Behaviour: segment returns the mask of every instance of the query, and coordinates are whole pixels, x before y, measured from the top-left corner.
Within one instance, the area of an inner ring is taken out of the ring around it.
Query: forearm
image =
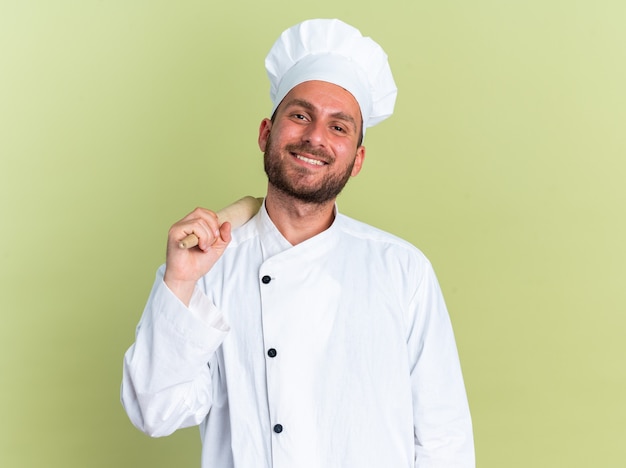
[[[413,359],[411,373],[413,391],[416,468],[474,468],[475,464],[472,426],[470,413],[463,378],[453,331],[442,295],[434,275],[427,275],[421,285],[415,301],[415,317],[409,342]]]
[[[125,354],[121,398],[128,415],[134,425],[151,436],[167,435],[180,428],[199,424],[209,411],[212,401],[212,376],[208,365],[228,331],[228,327],[221,318],[221,314],[203,297],[196,300],[197,310],[193,312],[184,306],[168,289],[158,276],[137,330],[135,342]]]

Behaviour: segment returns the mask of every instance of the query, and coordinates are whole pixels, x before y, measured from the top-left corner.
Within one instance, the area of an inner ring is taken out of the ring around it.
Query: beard
[[[306,168],[296,168],[296,175],[289,175],[285,169],[285,165],[281,163],[282,159],[279,150],[272,145],[271,137],[268,137],[267,146],[264,156],[264,168],[270,184],[279,191],[288,196],[303,202],[315,204],[323,204],[335,199],[341,192],[349,180],[355,161],[354,157],[344,171],[334,174],[328,174],[319,182],[315,185],[308,185],[304,183],[298,183],[301,179],[305,179],[310,173]],[[304,153],[320,157],[326,162],[333,163],[335,158],[320,149],[311,148],[308,144],[293,145],[285,146],[285,153]]]

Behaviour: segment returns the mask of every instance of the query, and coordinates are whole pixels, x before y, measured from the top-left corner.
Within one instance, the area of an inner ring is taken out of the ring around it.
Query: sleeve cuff
[[[207,326],[225,332],[229,332],[230,328],[223,315],[217,308],[200,289],[197,285],[192,295],[188,309],[194,317],[206,324]]]
[[[216,348],[223,340],[230,330],[229,326],[223,314],[197,286],[192,296],[189,307],[186,307],[161,279],[156,283],[149,300],[149,306],[154,326],[158,328],[163,327],[179,339],[200,348]]]

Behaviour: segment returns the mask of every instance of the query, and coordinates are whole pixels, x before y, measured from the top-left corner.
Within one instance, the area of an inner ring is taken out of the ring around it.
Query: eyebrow
[[[294,106],[298,106],[306,109],[310,111],[315,111],[316,107],[308,101],[301,99],[295,98],[284,104],[286,109]],[[357,131],[358,127],[356,122],[354,118],[350,115],[343,112],[336,112],[332,114],[331,113],[331,117],[350,123],[353,127],[354,131]]]

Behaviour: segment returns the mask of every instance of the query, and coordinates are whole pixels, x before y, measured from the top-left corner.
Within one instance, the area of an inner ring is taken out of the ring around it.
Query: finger
[[[231,223],[227,221],[220,226],[219,232],[219,236],[222,240],[224,242],[227,244],[231,241],[232,227]]]
[[[214,242],[217,236],[215,234],[217,227],[217,219],[208,217],[210,218],[186,218],[177,223],[170,229],[169,238],[171,243],[180,246],[184,243],[183,247],[188,248],[198,244],[199,248],[204,250]]]
[[[211,224],[201,221],[200,221],[194,229],[192,233],[196,235],[198,239],[197,245],[200,250],[205,251],[209,249],[216,241],[219,237],[219,228],[217,228],[217,222],[211,223]]]

